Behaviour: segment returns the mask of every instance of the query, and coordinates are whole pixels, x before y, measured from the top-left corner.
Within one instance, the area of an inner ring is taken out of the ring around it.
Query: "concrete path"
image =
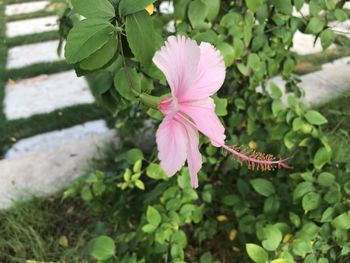
[[[105,144],[118,143],[115,131],[108,128],[104,120],[96,120],[62,130],[58,130],[19,140],[7,152],[4,160],[0,160],[0,209],[11,207],[14,201],[24,200],[34,196],[40,196],[53,193],[67,186],[74,179],[88,171],[92,160],[101,157],[102,148]],[[40,114],[44,114],[71,106],[82,104],[93,104],[95,100],[90,91],[87,81],[83,78],[78,78],[73,70],[49,75],[45,74],[16,81],[9,81],[5,86],[4,112],[8,121],[27,118]],[[54,63],[65,59],[57,55],[58,40],[12,47],[8,51],[6,66],[8,70],[16,69],[20,70],[26,67],[46,63]],[[11,38],[19,36],[29,36],[58,30],[57,16],[51,16],[42,18],[28,19],[7,23],[6,38]],[[49,5],[48,0],[8,5],[6,9],[6,16],[28,14],[45,9]]]
[[[305,92],[305,96],[302,99],[306,105],[311,106],[321,104],[329,101],[336,97],[340,96],[345,92],[350,90],[350,57],[346,57],[330,63],[323,64],[320,71],[315,72],[301,76],[301,82],[298,86]],[[281,88],[284,90],[285,83],[281,77],[276,77],[271,80]],[[287,105],[287,99],[285,95],[282,99]]]

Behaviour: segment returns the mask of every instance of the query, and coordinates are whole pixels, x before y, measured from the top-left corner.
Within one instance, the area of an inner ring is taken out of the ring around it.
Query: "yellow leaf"
[[[293,237],[293,235],[291,234],[286,234],[283,239],[283,242],[284,244],[289,242]]]
[[[228,219],[226,215],[220,215],[218,216],[217,217],[217,221],[221,222],[228,221]]]
[[[152,15],[154,12],[154,6],[155,5],[151,4],[150,5],[146,7],[146,11],[150,14],[148,15]]]
[[[229,234],[229,238],[232,242],[233,241],[236,239],[237,235],[237,230],[236,229],[232,229]]]
[[[272,263],[286,263],[290,262],[286,259],[276,259],[271,262]]]
[[[232,250],[237,253],[241,252],[241,251],[238,247],[234,246],[233,245]]]
[[[59,239],[59,244],[64,247],[68,247],[69,246],[69,242],[67,237],[65,236],[61,236]]]

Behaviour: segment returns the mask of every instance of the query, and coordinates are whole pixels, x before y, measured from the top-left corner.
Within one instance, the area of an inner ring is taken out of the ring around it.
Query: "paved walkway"
[[[98,120],[85,123],[61,130],[54,131],[19,140],[7,152],[4,160],[0,160],[0,209],[9,207],[14,200],[22,200],[34,195],[39,196],[53,193],[66,186],[75,178],[88,170],[91,160],[100,156],[102,145],[116,140],[115,132],[108,128],[104,120]],[[9,81],[5,88],[4,112],[6,119],[10,121],[28,118],[40,114],[49,114],[54,111],[81,104],[93,104],[95,100],[90,91],[87,81],[83,78],[77,78],[73,70],[51,74],[45,74],[15,81]],[[58,40],[44,42],[18,46],[8,49],[6,66],[9,71],[15,69],[19,71],[29,66],[50,62],[57,62],[63,60],[57,53]],[[57,16],[44,17],[8,22],[6,26],[6,39],[21,36],[29,36],[58,30]],[[49,8],[49,1],[37,1],[6,5],[5,16],[10,17],[16,15],[28,14]]]
[[[62,130],[53,131],[20,140],[8,151],[4,160],[0,161],[0,209],[9,207],[13,200],[24,199],[32,195],[50,194],[67,185],[70,181],[83,173],[87,168],[92,158],[99,156],[99,146],[116,138],[114,131],[108,129],[104,120],[96,120]],[[35,76],[12,83],[7,84],[3,111],[8,121],[28,118],[40,114],[46,114],[70,106],[89,103],[93,103],[94,99],[84,78],[76,78],[74,71],[67,71],[58,73]],[[301,86],[306,92],[305,101],[310,104],[316,103],[338,95],[350,88],[350,58],[345,58],[323,65],[321,71],[302,76]],[[14,69],[18,70],[32,65],[63,60],[56,52],[58,40],[13,47],[8,50],[7,69]],[[7,23],[7,38],[22,36],[29,37],[33,34],[38,34],[57,30],[56,15],[46,17],[22,20]],[[27,14],[48,8],[49,1],[35,1],[8,5],[5,12],[8,17],[16,15]],[[314,38],[299,32],[295,36],[293,50],[301,54],[316,53],[322,51],[320,42],[313,43]],[[344,23],[339,23],[332,25],[345,30],[350,24],[348,20]],[[283,86],[282,78],[276,78],[272,80]],[[306,16],[309,9],[305,5],[301,12]],[[166,12],[172,12],[170,7]]]

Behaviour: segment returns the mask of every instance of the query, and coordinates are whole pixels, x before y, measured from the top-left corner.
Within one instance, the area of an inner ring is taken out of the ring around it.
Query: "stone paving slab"
[[[5,88],[5,93],[4,110],[6,118],[10,120],[21,118],[26,118],[36,114],[47,113],[73,105],[94,103],[94,98],[91,93],[87,81],[83,78],[78,78],[74,71],[68,71],[66,72],[49,75],[43,75],[30,79],[25,79],[13,84],[7,84]]]
[[[31,35],[29,34],[41,33],[50,31],[54,31],[58,30],[58,26],[57,21],[58,17],[56,16],[47,16],[49,17],[37,18],[29,19],[16,21],[12,22],[8,22],[6,25],[6,36],[10,38],[18,36]]]
[[[104,120],[98,120],[89,122],[69,128],[54,131],[41,134],[28,138],[22,139],[14,144],[4,157],[7,159],[12,158],[24,155],[30,153],[37,152],[45,150],[56,147],[60,145],[68,143],[85,137],[108,132],[109,130]]]
[[[11,4],[6,6],[5,11],[5,15],[8,16],[18,15],[22,14],[26,14],[42,10],[46,8],[50,3],[49,1],[36,1],[34,2],[28,2],[16,4]]]
[[[5,209],[10,207],[14,201],[26,200],[34,196],[43,196],[54,193],[68,186],[70,182],[90,170],[89,166],[92,160],[101,158],[102,153],[101,147],[105,145],[118,142],[115,131],[108,131],[106,132],[87,136],[55,147],[5,160],[0,161],[0,209]]]
[[[45,42],[18,46],[8,49],[7,62],[7,69],[22,68],[34,64],[42,63],[47,62],[53,62],[65,59],[57,54],[57,49],[59,42],[58,40],[49,41]]]
[[[350,20],[347,20],[343,22],[336,21],[329,23],[330,28],[336,32],[338,34],[342,34],[348,37],[350,37]]]
[[[294,36],[293,41],[293,46],[291,50],[301,55],[311,54],[316,53],[322,52],[323,50],[320,39],[319,37],[315,43],[315,36],[307,34],[304,34],[299,31],[297,31]],[[336,46],[335,45],[332,45],[328,48],[332,48]]]
[[[315,72],[304,75],[300,77],[302,82],[298,85],[305,92],[305,96],[301,99],[309,106],[324,103],[330,100],[339,96],[350,89],[350,57],[346,57],[324,65],[320,71]],[[271,81],[275,82],[280,88],[284,89],[285,82],[283,81],[281,77],[274,77]],[[286,103],[287,99],[285,94],[282,99]]]

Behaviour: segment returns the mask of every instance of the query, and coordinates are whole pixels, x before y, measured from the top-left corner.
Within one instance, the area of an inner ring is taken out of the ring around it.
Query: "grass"
[[[52,10],[44,10],[46,9],[34,12],[27,14],[22,14],[14,15],[6,18],[7,22],[9,22],[21,20],[36,18],[48,16],[55,15],[56,13],[56,11]]]
[[[34,34],[30,35],[30,37],[26,36],[19,36],[12,38],[6,40],[6,44],[9,48],[10,47],[21,45],[36,43],[52,40],[58,39],[58,32],[56,31],[52,31],[54,32],[49,32]]]
[[[349,105],[350,97],[350,92],[346,92],[341,96],[329,102],[319,106],[319,111],[328,119],[328,123],[325,127],[325,131],[333,150],[333,160],[340,163],[346,163],[350,164],[350,103]]]
[[[57,195],[43,199],[35,199],[29,202],[18,204],[12,209],[0,212],[0,263],[22,263],[26,260],[35,260],[45,262],[53,261],[56,262],[65,262],[64,257],[75,251],[76,247],[70,245],[73,244],[77,246],[84,244],[85,229],[88,228],[91,222],[97,220],[89,212],[82,202],[76,200],[62,201],[60,195]],[[70,250],[65,247],[69,244]]]
[[[331,62],[338,59],[343,57],[350,56],[350,44],[342,47],[338,46],[338,47],[332,49],[328,49],[322,52],[314,54],[304,55],[297,55],[297,57],[298,63],[294,71],[295,74],[302,75],[317,71],[321,69],[322,68],[322,64],[326,63]]]

